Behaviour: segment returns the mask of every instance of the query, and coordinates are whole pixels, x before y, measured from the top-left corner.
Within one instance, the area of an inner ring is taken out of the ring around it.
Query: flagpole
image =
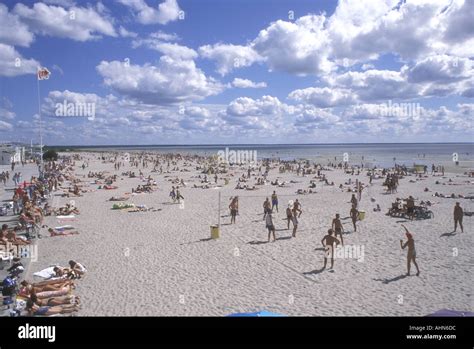
[[[38,105],[39,111],[38,109],[39,117],[39,126],[40,146],[40,151],[41,155],[40,159],[41,171],[43,170],[43,149],[42,130],[42,125],[41,108],[40,89],[39,79],[38,72],[36,76],[37,78],[37,83],[38,101]]]

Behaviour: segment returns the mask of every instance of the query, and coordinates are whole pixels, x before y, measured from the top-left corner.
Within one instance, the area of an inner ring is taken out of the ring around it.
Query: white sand
[[[70,258],[85,264],[89,271],[85,279],[78,281],[76,293],[82,297],[83,309],[79,315],[135,316],[223,315],[264,309],[293,316],[426,315],[440,309],[473,310],[473,217],[464,217],[464,234],[440,236],[453,230],[452,212],[456,199],[432,198],[434,192],[463,194],[474,193],[474,187],[466,176],[446,173],[446,178],[430,177],[416,183],[408,183],[413,176],[401,179],[398,194],[386,195],[380,178],[364,191],[360,208],[366,210],[366,219],[359,223],[359,230],[353,234],[350,219],[343,220],[345,229],[352,233],[343,236],[346,245],[363,245],[365,254],[363,263],[353,259],[335,259],[335,272],[310,273],[323,267],[323,253],[320,242],[337,211],[343,218],[349,215],[351,194],[318,182],[315,195],[295,195],[296,188],[307,189],[312,176],[298,177],[293,174],[280,174],[275,168],[267,178],[302,181],[287,188],[276,188],[270,185],[262,186],[257,191],[234,190],[236,177],[222,190],[222,215],[228,215],[229,196],[239,195],[240,214],[235,225],[222,225],[220,239],[209,241],[211,224],[217,223],[217,190],[190,189],[195,182],[188,179],[197,173],[176,172],[173,177],[185,178],[189,188],[179,189],[185,198],[184,208],[171,204],[168,196],[171,186],[164,174],[150,173],[159,184],[159,190],[151,194],[140,194],[132,197],[131,202],[163,209],[158,212],[129,213],[111,209],[113,202],[105,202],[109,197],[121,195],[142,183],[138,178],[117,180],[118,190],[99,190],[74,199],[81,213],[73,224],[81,233],[76,236],[45,238],[39,242],[39,261],[31,265],[29,275],[54,263],[66,264]],[[406,239],[398,219],[384,215],[395,198],[409,196],[438,203],[431,208],[436,218],[405,223],[414,234],[421,275],[397,279],[406,272],[406,250],[400,250],[399,239]],[[274,216],[278,240],[274,243],[258,243],[267,241],[267,233],[262,217],[262,202],[275,190],[279,196],[280,212]],[[291,231],[286,230],[285,210],[288,200],[299,198],[303,208],[297,238],[290,238]],[[129,165],[115,172],[113,164],[94,161],[84,171],[78,167],[83,161],[76,161],[77,174],[81,176],[89,171],[105,170],[118,174],[130,169]],[[339,171],[326,172],[329,180],[339,185],[350,177]],[[472,200],[458,199],[465,211],[474,211]],[[459,185],[434,185],[435,179],[446,183],[450,177]],[[46,224],[53,227],[60,225],[54,217],[47,217]],[[70,199],[57,197],[55,204],[64,204]],[[361,175],[352,178],[368,183],[368,177]],[[372,212],[377,203],[381,205],[382,212]],[[231,217],[223,217],[221,223],[228,223]],[[142,170],[147,177],[152,168]],[[422,192],[427,186],[432,192]],[[376,203],[370,202],[370,197],[376,198]]]

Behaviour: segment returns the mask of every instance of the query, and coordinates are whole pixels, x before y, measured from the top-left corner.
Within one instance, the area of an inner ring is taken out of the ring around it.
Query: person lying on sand
[[[62,236],[75,235],[79,234],[79,232],[75,231],[67,231],[59,230],[51,228],[49,228],[48,231],[50,233],[50,237]]]
[[[72,281],[63,279],[59,279],[54,281],[60,281],[60,283],[52,284],[48,284],[43,286],[33,285],[24,280],[22,283],[19,291],[19,295],[23,297],[29,297],[32,292],[35,292],[38,298],[42,299],[47,298],[62,296],[69,294],[75,287]]]
[[[119,196],[115,197],[117,196],[113,196],[107,201],[124,201],[128,200],[128,197],[126,196],[121,196],[121,197]]]
[[[78,296],[72,295],[63,296],[59,297],[55,297],[43,299],[39,299],[36,294],[37,293],[31,293],[29,299],[39,306],[54,306],[68,304],[66,305],[73,304],[79,305],[80,303],[80,299]]]
[[[80,307],[76,304],[63,305],[49,306],[40,306],[35,303],[30,299],[27,302],[26,308],[31,316],[39,315],[44,316],[72,313],[73,312],[79,311]]]

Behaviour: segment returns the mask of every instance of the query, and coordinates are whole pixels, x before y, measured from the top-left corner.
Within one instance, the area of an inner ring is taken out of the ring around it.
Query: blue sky
[[[42,115],[45,144],[95,144],[306,143],[368,142],[420,142],[473,141],[472,122],[474,114],[474,26],[469,14],[474,12],[474,1],[454,0],[351,0],[341,1],[225,0],[110,0],[101,2],[64,0],[18,1],[2,0],[0,4],[0,140],[10,141],[37,142],[39,122],[36,71],[38,66],[49,68],[52,74],[49,80],[40,81]],[[58,112],[60,104],[73,108],[72,114],[65,115]],[[82,110],[80,106],[88,106],[93,118]]]

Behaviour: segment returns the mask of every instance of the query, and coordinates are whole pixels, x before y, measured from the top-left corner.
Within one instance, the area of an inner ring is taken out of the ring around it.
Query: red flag
[[[44,68],[38,68],[37,75],[38,80],[46,80],[50,78],[51,73],[47,68],[43,67]]]

